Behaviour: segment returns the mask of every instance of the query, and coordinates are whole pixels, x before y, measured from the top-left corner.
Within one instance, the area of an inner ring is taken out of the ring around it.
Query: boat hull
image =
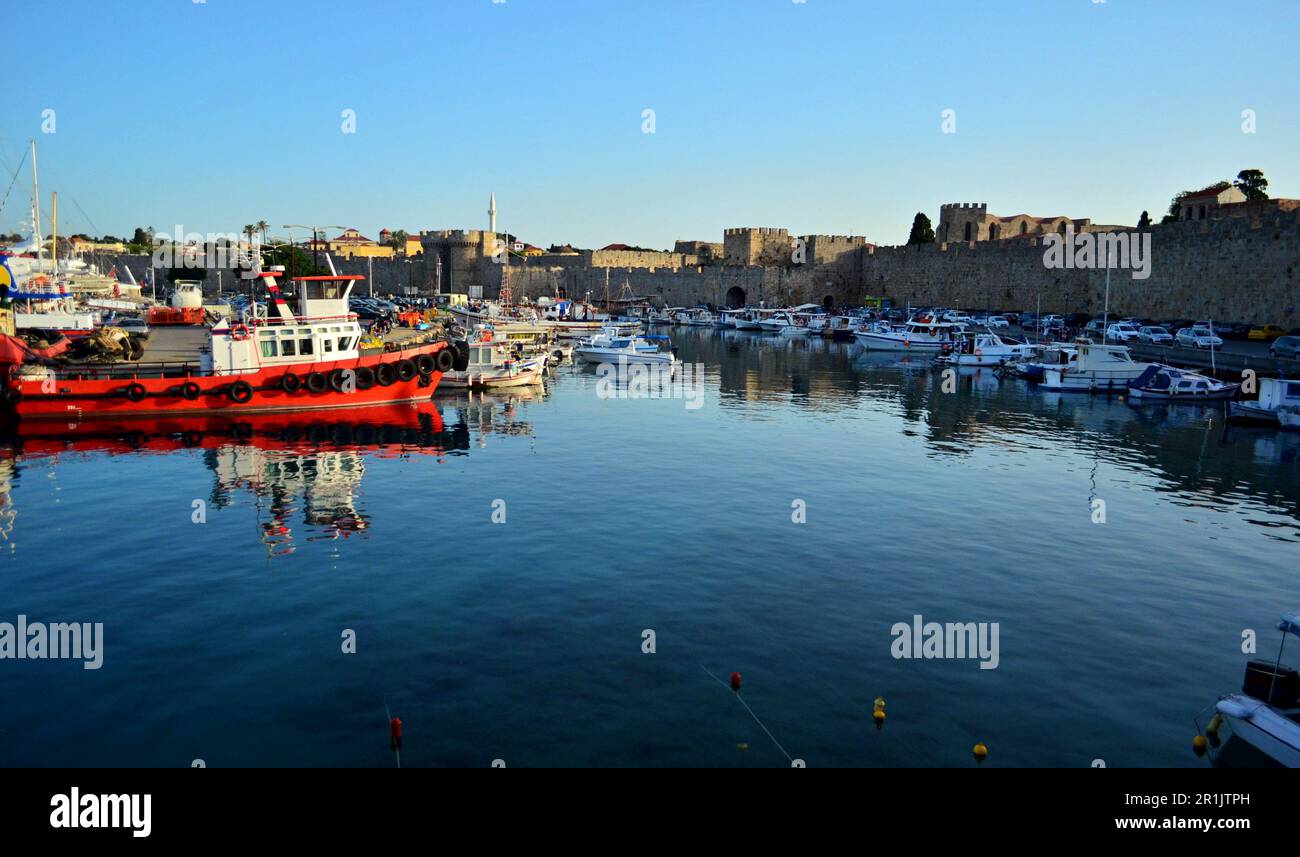
[[[909,351],[920,351],[939,352],[947,342],[941,341],[932,341],[913,339],[905,339],[901,337],[882,334],[860,332],[854,335],[858,342],[871,350],[904,352]]]
[[[440,352],[447,345],[438,342],[346,360],[281,365],[248,372],[213,375],[179,368],[171,373],[153,374],[147,366],[120,364],[109,367],[81,366],[57,367],[52,378],[13,377],[6,392],[17,391],[18,399],[8,407],[19,421],[39,420],[77,423],[88,420],[268,413],[341,409],[420,401],[430,398],[441,380],[441,373],[418,374],[404,381],[397,377],[388,386],[377,382],[364,390],[353,380],[336,390],[329,385],[329,378],[338,370],[376,370],[383,364],[392,364],[395,377],[397,364]],[[291,374],[297,376],[301,385],[293,392],[285,391],[282,379]],[[316,374],[326,378],[325,389],[313,392],[307,381]],[[243,383],[252,391],[246,401],[237,400],[235,385]],[[185,397],[182,386],[191,383],[198,386],[197,397]],[[129,393],[131,387],[144,393],[133,399]]]

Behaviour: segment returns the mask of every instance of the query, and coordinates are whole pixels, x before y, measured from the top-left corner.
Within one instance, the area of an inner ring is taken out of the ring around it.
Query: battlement
[[[987,203],[950,203],[941,205],[941,212],[946,212],[956,210],[963,210],[982,214],[987,212]]]
[[[784,228],[775,228],[743,227],[741,228],[728,228],[724,230],[724,235],[729,236],[757,235],[783,237],[790,235],[788,229]]]

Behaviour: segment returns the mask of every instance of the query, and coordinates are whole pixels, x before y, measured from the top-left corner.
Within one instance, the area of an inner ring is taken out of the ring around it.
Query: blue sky
[[[1277,196],[1300,196],[1300,4],[1293,0],[1236,4],[1206,0],[1045,0],[882,2],[856,0],[426,0],[418,3],[255,0],[58,0],[8,5],[6,95],[0,121],[0,160],[6,187],[29,139],[37,139],[45,213],[51,190],[60,192],[60,232],[127,233],[136,226],[234,232],[251,221],[353,225],[363,230],[484,227],[489,192],[498,194],[499,226],[535,243],[671,245],[677,237],[718,241],[728,226],[785,226],[798,233],[864,234],[877,243],[901,243],[916,210],[937,219],[940,203],[984,201],[998,214],[1068,215],[1131,224],[1144,208],[1159,216],[1174,193],[1261,167]],[[26,215],[31,180],[27,166],[0,213],[0,230],[15,230]],[[956,110],[957,133],[941,133],[942,111]],[[56,133],[42,134],[42,110],[55,110]],[[1245,109],[1256,111],[1257,133],[1241,133]],[[356,134],[342,133],[343,110],[356,111]],[[644,109],[655,110],[655,134],[642,133]]]

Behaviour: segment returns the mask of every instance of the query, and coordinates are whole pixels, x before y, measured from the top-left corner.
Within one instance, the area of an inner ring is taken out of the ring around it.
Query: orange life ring
[[[235,325],[231,330],[231,336],[234,341],[244,341],[248,339],[250,334],[248,327],[243,324]]]

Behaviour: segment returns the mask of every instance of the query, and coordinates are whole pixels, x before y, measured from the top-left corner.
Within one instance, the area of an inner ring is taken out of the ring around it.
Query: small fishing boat
[[[792,313],[788,315],[788,323],[778,330],[779,334],[786,337],[808,336],[812,331],[811,326],[812,319],[808,315]]]
[[[548,362],[548,355],[524,356],[518,352],[514,343],[502,340],[498,341],[481,341],[468,344],[468,363],[464,369],[446,372],[442,376],[441,386],[448,388],[486,389],[525,386],[542,383]]]
[[[771,310],[757,309],[750,308],[737,313],[732,316],[734,329],[744,331],[759,331],[763,330],[762,320],[770,315]]]
[[[1073,363],[1060,367],[1046,368],[1041,383],[1041,389],[1051,392],[1106,392],[1127,391],[1130,383],[1143,375],[1153,364],[1135,362],[1128,348],[1121,345],[1078,344],[1077,349],[1077,358]]]
[[[1283,615],[1277,627],[1283,634],[1276,662],[1250,661],[1247,665],[1242,693],[1221,697],[1214,706],[1214,714],[1205,731],[1216,764],[1231,757],[1230,749],[1239,744],[1250,751],[1244,760],[1237,756],[1237,763],[1289,768],[1300,768],[1300,672],[1281,665],[1287,634],[1300,635],[1300,612]],[[1229,734],[1222,734],[1226,725]]]
[[[1230,400],[1235,397],[1242,384],[1224,382],[1198,373],[1153,363],[1142,375],[1129,384],[1130,400],[1144,402],[1184,402],[1193,403]]]
[[[1280,409],[1300,406],[1300,380],[1262,378],[1258,381],[1259,391],[1257,400],[1240,401],[1231,403],[1229,414],[1230,418],[1241,421],[1260,422],[1276,426],[1281,426]]]

